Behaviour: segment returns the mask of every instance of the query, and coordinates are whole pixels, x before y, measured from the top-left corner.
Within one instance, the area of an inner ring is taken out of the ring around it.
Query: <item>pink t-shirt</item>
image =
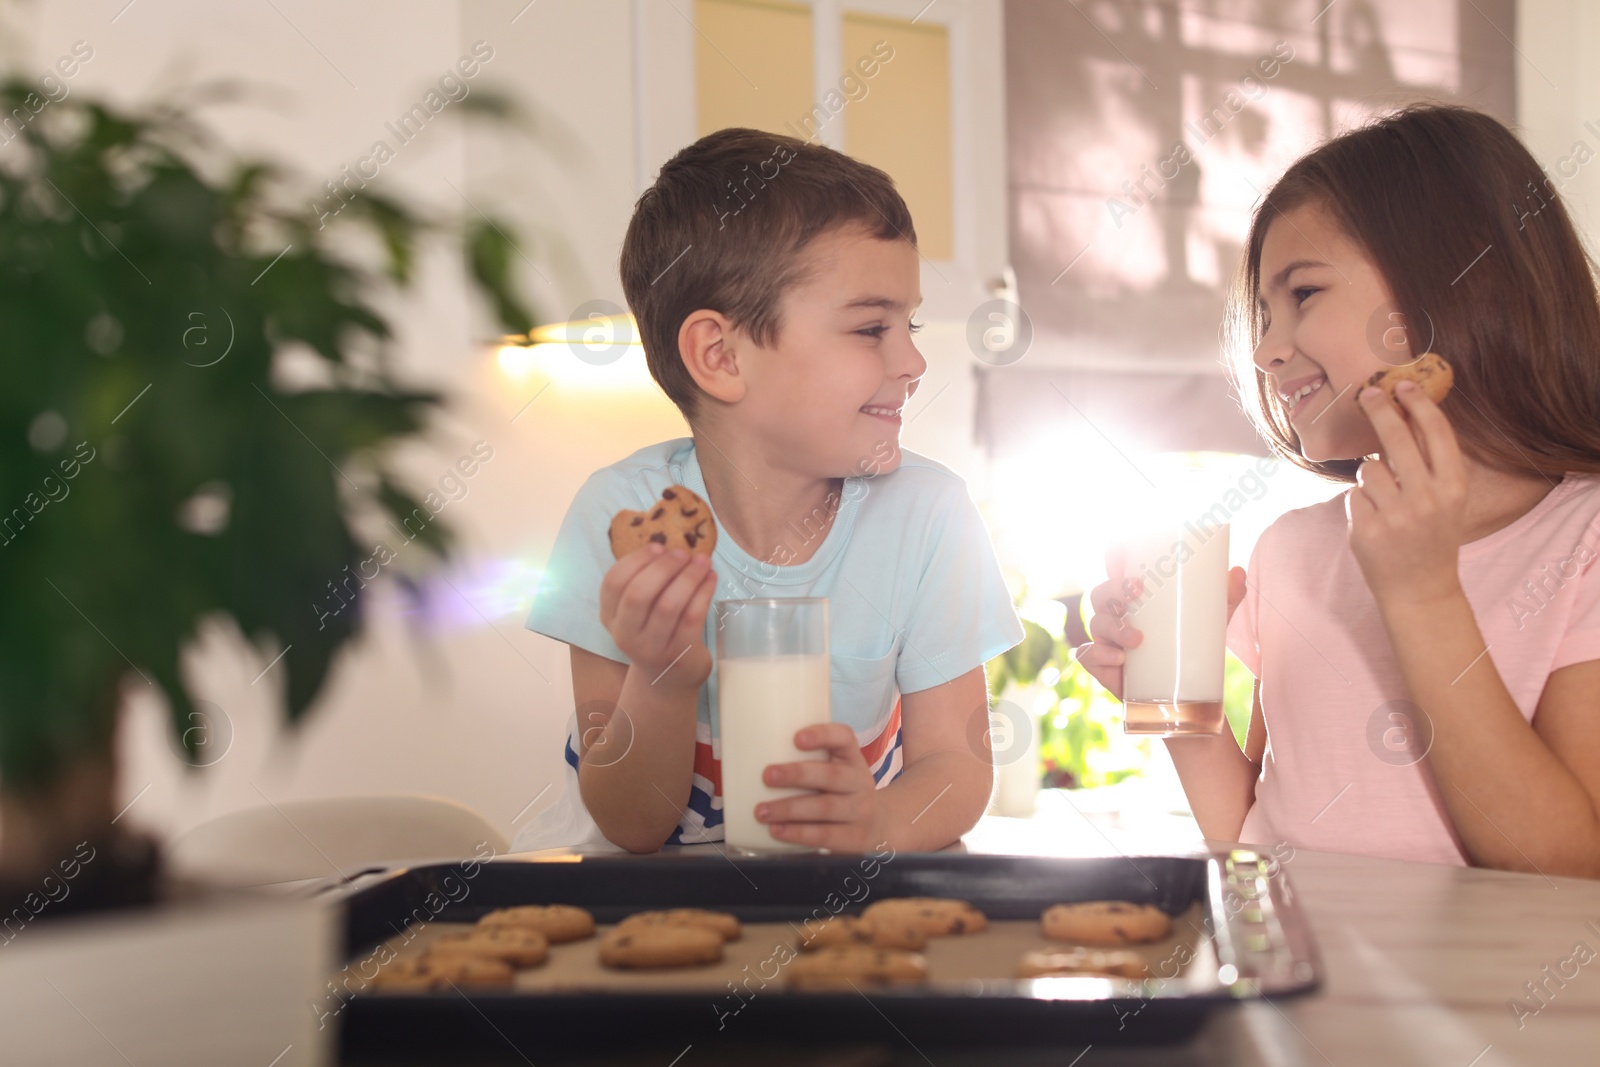
[[[1426,719],[1411,702],[1377,607],[1348,543],[1345,494],[1282,516],[1261,536],[1250,559],[1248,592],[1229,623],[1228,646],[1259,680],[1267,743],[1253,803],[1239,835],[1244,842],[1462,865],[1468,862],[1424,754],[1430,737]],[[1460,548],[1460,579],[1489,648],[1488,656],[1524,717],[1531,722],[1548,677],[1559,668],[1600,657],[1600,477],[1568,475],[1530,511],[1507,527]]]

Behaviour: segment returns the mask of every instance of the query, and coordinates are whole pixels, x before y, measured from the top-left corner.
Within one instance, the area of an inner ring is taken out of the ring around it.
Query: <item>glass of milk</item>
[[[1125,576],[1143,581],[1142,594],[1128,602],[1127,621],[1144,635],[1140,645],[1126,650],[1124,673],[1124,730],[1130,734],[1165,736],[1220,733],[1226,723],[1223,707],[1229,561],[1229,525],[1198,520],[1142,532],[1125,542]]]
[[[754,815],[758,804],[810,792],[770,788],[762,779],[769,764],[827,759],[824,751],[802,751],[794,745],[795,734],[806,726],[830,722],[830,666],[828,646],[828,602],[826,598],[759,598],[715,603],[720,754],[725,840],[730,847],[753,850],[797,849],[805,847],[777,840]]]

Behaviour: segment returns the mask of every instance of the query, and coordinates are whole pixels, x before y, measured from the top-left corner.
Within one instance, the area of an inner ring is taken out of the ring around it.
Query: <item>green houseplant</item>
[[[130,686],[159,689],[192,761],[206,735],[178,662],[204,619],[230,618],[272,665],[291,722],[311,708],[338,653],[361,629],[360,611],[320,612],[334,586],[370,555],[373,528],[404,529],[435,556],[447,549],[448,534],[396,480],[385,462],[388,446],[422,430],[441,397],[400,387],[386,368],[385,345],[392,333],[379,300],[410,284],[421,241],[439,230],[463,233],[474,284],[509,331],[525,332],[533,323],[509,280],[510,238],[488,219],[465,224],[432,218],[366,189],[329,220],[271,163],[235,160],[218,151],[189,114],[171,106],[126,113],[78,96],[45,105],[25,82],[0,83],[0,114],[30,116],[0,155],[0,688],[0,877],[8,904],[86,842],[114,858],[99,865],[113,896],[144,893],[113,869],[154,870],[150,848],[128,848],[112,824],[115,768],[112,740],[119,706]],[[505,114],[505,105],[479,93],[476,109]],[[286,353],[301,361],[292,383],[283,372]]]

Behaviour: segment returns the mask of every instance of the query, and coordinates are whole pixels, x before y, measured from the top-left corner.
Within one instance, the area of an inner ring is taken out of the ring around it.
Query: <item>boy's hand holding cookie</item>
[[[707,504],[683,486],[670,486],[649,512],[622,511],[611,521],[611,547],[618,560],[607,572],[601,584],[601,621],[631,664],[645,672],[651,684],[697,689],[708,678],[713,661],[704,640],[704,624],[718,582],[709,562],[717,534]]]
[[[1364,387],[1357,400],[1371,421],[1382,446],[1382,459],[1363,462],[1358,473],[1358,487],[1349,494],[1350,546],[1375,597],[1422,601],[1460,595],[1458,558],[1465,531],[1466,474],[1457,437],[1425,383],[1401,379],[1391,394],[1382,387]]]
[[[708,677],[713,663],[704,639],[704,625],[717,582],[708,557],[649,543],[623,557],[608,570],[601,584],[601,621],[631,664],[645,673],[648,682],[674,688],[698,688]]]
[[[795,746],[804,751],[826,750],[828,759],[768,765],[762,778],[770,787],[816,790],[816,795],[798,796],[757,805],[757,820],[769,825],[774,837],[785,842],[839,851],[866,851],[884,840],[883,814],[875,782],[863,756],[853,729],[840,722],[805,727],[795,735]]]

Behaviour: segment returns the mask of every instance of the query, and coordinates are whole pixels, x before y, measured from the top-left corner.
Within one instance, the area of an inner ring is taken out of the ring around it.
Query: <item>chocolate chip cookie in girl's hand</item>
[[[1412,361],[1377,371],[1369,377],[1364,387],[1375,387],[1381,390],[1392,400],[1397,400],[1397,388],[1404,382],[1413,382],[1435,404],[1440,403],[1451,390],[1455,378],[1450,364],[1435,352],[1426,352]]]

